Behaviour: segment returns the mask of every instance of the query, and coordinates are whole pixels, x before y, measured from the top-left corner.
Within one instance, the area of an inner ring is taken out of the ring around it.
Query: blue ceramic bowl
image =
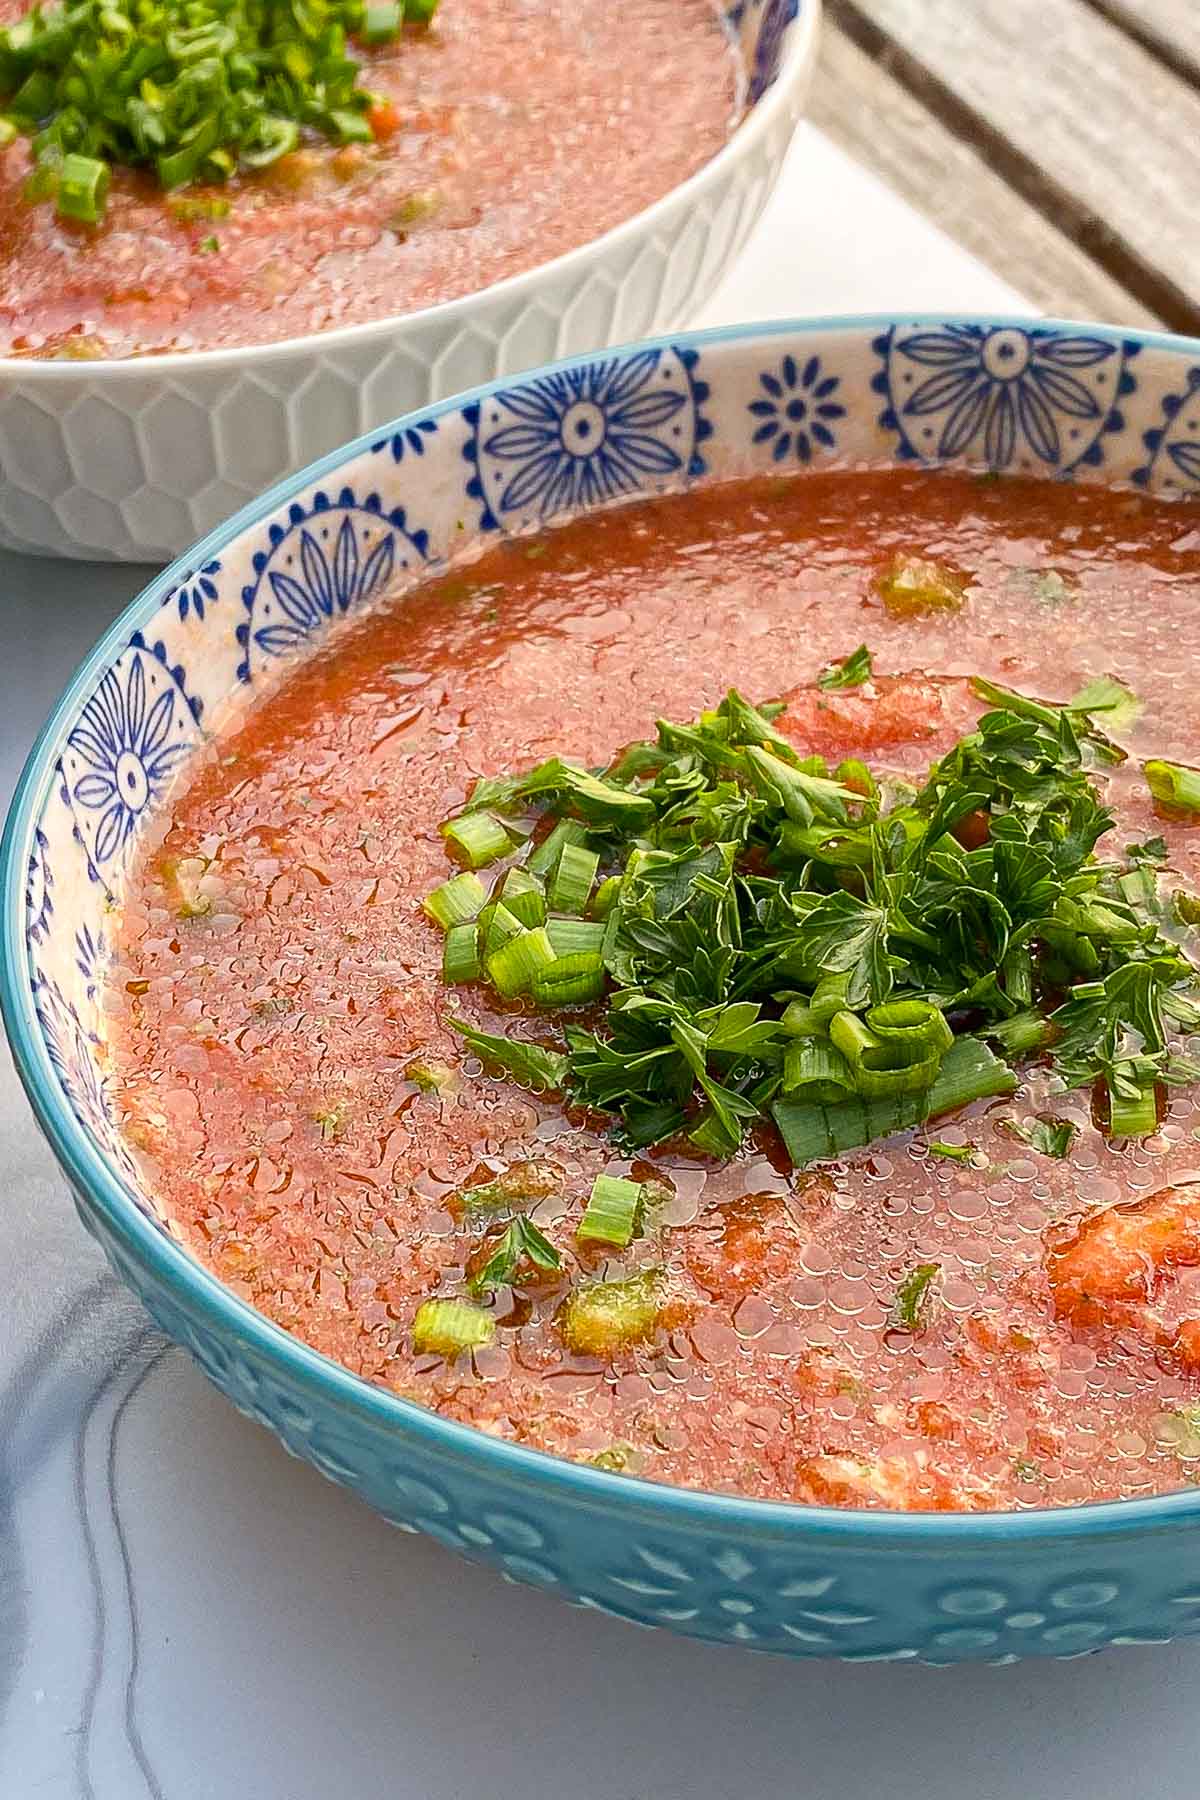
[[[73,1187],[82,1220],[153,1315],[240,1409],[277,1432],[290,1450],[357,1492],[390,1521],[584,1606],[704,1638],[797,1655],[942,1661],[1058,1655],[1200,1632],[1200,1492],[1086,1507],[993,1515],[895,1515],[773,1504],[668,1488],[575,1465],[476,1432],[372,1387],[294,1340],[231,1293],[193,1259],[136,1183],[111,1115],[99,991],[112,908],[141,825],[160,803],[180,762],[231,699],[256,702],[284,657],[317,649],[342,616],[495,534],[539,528],[548,518],[748,471],[896,461],[955,462],[1053,479],[1129,483],[1180,498],[1200,491],[1200,343],[1069,323],[935,317],[814,321],[677,336],[551,367],[461,396],[337,452],[247,508],[159,577],[111,628],[65,692],[28,759],[3,841],[3,1011],[18,1067],[39,1120]]]

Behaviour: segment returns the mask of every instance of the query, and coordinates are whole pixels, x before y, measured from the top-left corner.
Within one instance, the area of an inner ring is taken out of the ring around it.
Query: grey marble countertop
[[[785,1662],[641,1632],[503,1582],[423,1539],[395,1533],[235,1413],[154,1329],[100,1261],[0,1054],[0,1800],[472,1800],[495,1793],[599,1800],[724,1800],[727,1795],[888,1795],[898,1800],[1032,1800],[1071,1790],[1099,1800],[1193,1796],[1200,1753],[1200,1710],[1187,1698],[1200,1669],[1196,1644],[1005,1668],[931,1669]],[[708,319],[881,306],[1015,306],[1020,299],[809,131],[804,132],[771,215]],[[29,741],[74,665],[148,572],[0,558],[0,799],[6,801]]]

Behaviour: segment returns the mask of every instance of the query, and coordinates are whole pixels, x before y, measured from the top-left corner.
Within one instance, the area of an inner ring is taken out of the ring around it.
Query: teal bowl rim
[[[979,1549],[1008,1542],[1030,1545],[1179,1526],[1200,1520],[1200,1491],[1016,1512],[967,1513],[863,1511],[748,1498],[668,1485],[595,1469],[480,1432],[373,1385],[300,1341],[235,1295],[142,1211],[73,1115],[54,1077],[36,1016],[22,931],[24,875],[35,823],[52,779],[60,730],[133,631],[149,623],[171,586],[237,536],[355,455],[419,418],[437,418],[504,389],[512,378],[501,378],[399,418],[339,448],[250,502],[167,567],[123,610],[75,672],[36,738],[15,789],[0,845],[0,1007],[14,1061],[38,1122],[74,1188],[179,1306],[201,1310],[222,1334],[243,1342],[329,1403],[358,1414],[377,1426],[397,1425],[410,1442],[581,1504],[637,1511],[647,1518],[746,1537],[835,1538],[865,1547],[890,1539],[911,1548]],[[671,333],[618,347],[614,353],[642,348],[695,347],[773,336],[876,331],[896,324],[1028,326],[1029,315],[922,312],[831,315]],[[1096,324],[1084,328],[1200,360],[1200,339]],[[526,372],[532,376],[585,365],[593,351]],[[1078,328],[1080,322],[1037,318],[1038,325]]]

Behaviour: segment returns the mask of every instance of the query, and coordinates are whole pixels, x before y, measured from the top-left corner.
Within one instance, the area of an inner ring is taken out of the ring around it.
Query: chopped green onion
[[[450,926],[444,941],[442,971],[443,980],[450,985],[477,981],[482,973],[479,927],[471,922]]]
[[[575,1353],[608,1359],[624,1350],[654,1337],[666,1300],[666,1282],[661,1270],[648,1270],[622,1280],[585,1284],[571,1294],[558,1313],[559,1328],[567,1348]]]
[[[489,1344],[495,1336],[496,1324],[491,1314],[479,1307],[460,1300],[446,1298],[425,1300],[417,1309],[412,1326],[412,1344],[416,1355],[438,1355],[452,1362],[461,1353]]]
[[[866,1016],[867,1026],[883,1044],[888,1056],[887,1066],[892,1066],[892,1057],[902,1063],[919,1061],[932,1054],[940,1057],[953,1043],[953,1034],[940,1009],[931,1003],[916,998],[881,1004],[869,1009]]]
[[[374,135],[369,122],[362,113],[347,108],[330,110],[321,117],[321,124],[327,135],[340,144],[374,142]]]
[[[845,1057],[827,1040],[813,1036],[801,1038],[786,1049],[782,1089],[791,1100],[816,1104],[828,1104],[844,1099],[854,1091],[854,1078]]]
[[[898,1094],[877,1099],[855,1099],[821,1107],[785,1099],[774,1102],[771,1111],[793,1164],[798,1168],[838,1155],[977,1100],[1016,1091],[1016,1077],[977,1038],[958,1038],[943,1059],[931,1085],[922,1092]]]
[[[1200,770],[1153,758],[1143,764],[1143,771],[1153,797],[1162,804],[1191,812],[1200,812]]]
[[[562,958],[582,954],[601,955],[606,929],[602,923],[571,918],[559,918],[549,917],[546,922],[546,930],[557,957]]]
[[[533,979],[531,991],[536,1004],[545,1007],[560,1007],[591,1002],[600,998],[605,991],[606,977],[600,953],[584,951],[561,956],[555,951],[555,959]]]
[[[848,976],[835,974],[823,977],[807,1002],[793,1001],[785,1009],[780,1022],[783,1031],[795,1036],[821,1036],[827,1032],[830,1020],[845,1007]]]
[[[1122,1138],[1140,1138],[1153,1134],[1158,1128],[1157,1090],[1153,1083],[1124,1090],[1120,1085],[1109,1082],[1110,1111],[1109,1128],[1111,1136]]]
[[[399,33],[404,15],[404,10],[398,0],[370,0],[363,10],[363,22],[358,34],[365,45],[372,47],[393,41]]]
[[[598,1175],[595,1180],[589,1199],[576,1231],[577,1240],[582,1244],[597,1243],[625,1249],[634,1235],[642,1202],[642,1188],[640,1184],[621,1178]]]
[[[928,1092],[938,1071],[940,1059],[935,1053],[916,1063],[906,1063],[878,1068],[866,1059],[853,1067],[854,1086],[860,1096],[869,1101],[885,1101],[911,1095],[922,1095]]]
[[[491,813],[481,811],[465,814],[445,822],[440,829],[447,842],[456,850],[471,868],[480,868],[509,853],[512,848],[512,840],[502,823]]]
[[[1015,1059],[1044,1048],[1053,1043],[1060,1035],[1059,1028],[1043,1015],[1030,1010],[1015,1014],[1007,1019],[992,1023],[983,1028],[983,1035],[999,1045],[1006,1056]]]
[[[514,867],[507,872],[500,886],[498,896],[509,913],[526,927],[532,928],[546,923],[546,902],[541,883],[522,868]]]
[[[613,875],[604,880],[596,890],[592,897],[589,910],[593,918],[599,920],[605,920],[616,903],[622,884],[622,876]]]
[[[452,1215],[473,1221],[483,1218],[509,1215],[514,1212],[527,1210],[538,1202],[558,1193],[561,1186],[561,1177],[554,1165],[537,1161],[516,1163],[497,1175],[490,1181],[460,1188],[448,1197],[445,1204]]]
[[[551,882],[549,894],[550,905],[557,912],[581,916],[585,911],[599,865],[599,857],[595,852],[575,844],[565,843],[562,848]]]
[[[532,874],[548,878],[557,867],[563,847],[569,844],[583,846],[587,841],[587,834],[583,826],[573,820],[559,820],[543,841],[535,847],[526,860],[525,867]]]
[[[489,978],[502,998],[511,999],[528,992],[538,975],[555,961],[555,954],[544,926],[531,930],[524,930],[486,958],[486,969]]]
[[[433,921],[448,931],[454,926],[472,920],[479,914],[487,899],[486,891],[476,874],[465,872],[446,880],[424,898],[422,908]]]
[[[64,156],[59,174],[56,209],[61,217],[88,224],[96,224],[103,218],[109,185],[110,175],[108,165],[99,159],[75,153]]]
[[[7,111],[0,121],[0,142],[9,142],[18,130],[31,135],[36,177],[25,189],[29,199],[48,199],[64,184],[57,206],[61,216],[94,225],[103,217],[110,166],[152,167],[165,189],[200,180],[226,180],[238,171],[263,169],[297,147],[302,128],[317,129],[336,142],[372,142],[369,90],[359,86],[361,63],[346,51],[346,34],[355,32],[367,48],[396,40],[406,13],[399,0],[323,0],[290,6],[231,4],[226,0],[160,0],[126,14],[108,0],[75,0],[68,6],[33,10],[0,31],[0,91],[7,95]],[[412,0],[408,16],[428,22],[437,0]]]
[[[968,1036],[957,1039],[945,1054],[929,1092],[927,1117],[935,1117],[978,1100],[1014,1093],[1017,1085],[1016,1077],[978,1038]]]
[[[484,961],[528,928],[501,902],[492,902],[479,913],[479,924]]]

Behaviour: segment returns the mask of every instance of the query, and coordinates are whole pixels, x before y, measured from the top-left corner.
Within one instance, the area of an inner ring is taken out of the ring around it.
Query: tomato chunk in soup
[[[623,1156],[597,1120],[484,1071],[445,1021],[451,1009],[484,1028],[546,1037],[529,1005],[441,984],[441,936],[421,911],[421,899],[451,871],[439,828],[478,778],[564,754],[598,767],[664,717],[693,718],[734,686],[753,701],[783,700],[775,728],[806,754],[856,759],[914,781],[980,719],[972,675],[1061,702],[1098,677],[1118,677],[1142,704],[1102,782],[1119,844],[1162,837],[1162,878],[1183,889],[1200,880],[1200,825],[1158,810],[1139,774],[1146,755],[1200,761],[1200,720],[1188,700],[1200,571],[1181,509],[1098,488],[888,471],[735,483],[611,511],[487,554],[376,611],[294,667],[191,765],[136,866],[109,975],[114,1090],[148,1189],[199,1258],[248,1302],[366,1379],[494,1434],[655,1480],[803,1503],[899,1509],[991,1509],[1074,1503],[1175,1489],[1200,1471],[1200,1204],[1194,1197],[1197,1096],[1186,1084],[1167,1093],[1159,1130],[1135,1148],[1106,1137],[1087,1090],[1063,1094],[1044,1058],[1022,1070],[1020,1090],[796,1172],[769,1131],[724,1163],[675,1142]],[[517,1217],[557,1252],[557,1268],[524,1257],[479,1305],[487,1320],[463,1354],[439,1354],[414,1322],[431,1300],[465,1298]],[[600,1173],[646,1184],[637,1232],[623,1251],[579,1240],[575,1228]],[[879,575],[905,556],[943,561],[962,576],[953,611],[885,605]],[[865,641],[874,666],[857,687],[820,686],[818,676]],[[1074,1128],[1060,1155],[1041,1150],[1027,1128],[1048,1105]]]

